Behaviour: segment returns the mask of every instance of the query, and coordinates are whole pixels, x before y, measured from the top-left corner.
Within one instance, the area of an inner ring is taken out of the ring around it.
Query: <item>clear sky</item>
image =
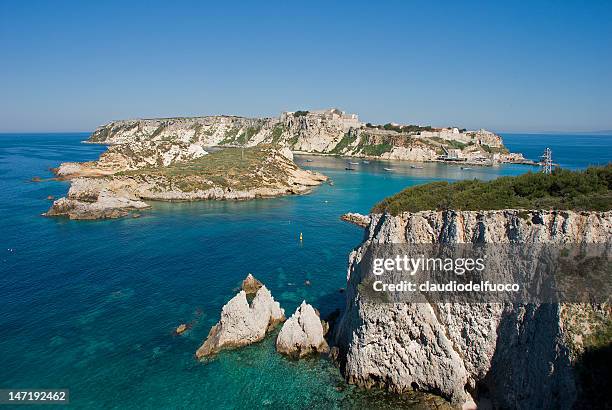
[[[363,121],[377,123],[393,122],[494,129],[498,131],[591,130],[612,129],[612,1],[555,1],[419,2],[217,1],[208,3],[201,1],[22,1],[0,0],[0,132],[29,131],[88,131],[113,119],[144,117],[231,114],[249,116],[274,116],[285,110],[336,107],[359,114]]]

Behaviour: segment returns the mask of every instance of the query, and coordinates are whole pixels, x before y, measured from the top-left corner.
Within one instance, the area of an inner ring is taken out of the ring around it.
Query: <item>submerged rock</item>
[[[247,295],[251,294],[255,294],[263,285],[260,281],[255,278],[250,272],[244,280],[243,280],[241,288]]]
[[[223,307],[219,322],[212,327],[206,340],[196,352],[196,357],[199,359],[216,354],[223,349],[234,348],[248,345],[262,340],[268,332],[275,328],[278,324],[285,320],[284,311],[274,299],[268,289],[262,284],[250,305],[247,300],[246,293],[243,289]]]
[[[276,348],[278,352],[286,355],[299,358],[315,353],[328,353],[329,347],[324,338],[327,326],[324,327],[315,309],[309,304],[303,301],[292,316],[285,322],[277,338],[276,344]]]

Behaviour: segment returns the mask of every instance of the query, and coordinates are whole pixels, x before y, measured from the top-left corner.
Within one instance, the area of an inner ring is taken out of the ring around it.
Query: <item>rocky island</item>
[[[249,273],[242,283],[241,291],[223,306],[219,322],[211,328],[206,339],[198,349],[195,355],[197,359],[211,358],[222,350],[238,348],[252,344],[260,341],[274,330],[280,323],[285,322],[277,335],[276,350],[280,353],[296,359],[316,353],[326,353],[330,350],[324,337],[328,330],[328,324],[320,319],[318,311],[311,305],[303,301],[292,316],[286,321],[284,309],[274,299],[266,286]]]
[[[348,114],[338,109],[333,108],[329,110],[284,112],[277,118],[248,118],[224,115],[183,118],[140,119],[114,121],[97,129],[87,141],[94,143],[115,144],[140,144],[147,142],[171,143],[186,147],[227,146],[254,146],[263,143],[279,144],[293,151],[321,155],[337,155],[357,157],[419,161],[440,161],[468,163],[478,165],[491,165],[501,163],[531,163],[520,154],[509,152],[499,135],[482,129],[473,131],[451,127],[438,128],[429,126],[407,125],[391,123],[380,125],[361,122],[357,114]]]
[[[145,200],[183,201],[206,200],[240,200],[306,193],[327,179],[324,175],[301,169],[292,161],[293,156],[290,150],[269,144],[262,144],[244,149],[231,147],[209,153],[199,145],[161,141],[127,142],[111,146],[97,161],[81,163],[63,163],[55,172],[58,177],[70,180],[71,184],[67,197],[56,200],[45,216],[65,215],[72,219],[94,219],[123,217],[131,211],[149,207]]]
[[[609,251],[612,242],[612,165],[580,172],[559,171],[552,175],[528,174],[485,182],[434,183],[410,188],[379,203],[372,211],[363,243],[350,253],[346,295],[346,306],[335,329],[334,340],[340,351],[343,372],[348,381],[364,387],[382,387],[399,393],[411,390],[427,391],[440,395],[456,405],[477,403],[495,408],[591,408],[605,402],[611,382],[605,368],[610,361],[612,337],[612,311],[609,302],[577,303],[416,303],[375,303],[366,299],[363,292],[364,263],[367,253],[386,244],[524,244],[602,245]]]
[[[62,164],[54,171],[59,178],[69,179],[72,183],[67,197],[55,201],[46,216],[64,215],[72,219],[94,219],[123,217],[131,211],[150,207],[146,200],[193,200],[228,199],[239,200],[305,193],[326,179],[323,175],[298,168],[293,162],[293,152],[314,154],[402,160],[455,162],[478,165],[492,165],[500,163],[531,163],[520,154],[510,153],[499,136],[486,130],[469,131],[465,129],[393,124],[377,125],[361,122],[356,114],[348,114],[337,109],[284,112],[277,118],[249,118],[230,116],[126,120],[114,121],[97,129],[86,142],[110,145],[97,161]]]

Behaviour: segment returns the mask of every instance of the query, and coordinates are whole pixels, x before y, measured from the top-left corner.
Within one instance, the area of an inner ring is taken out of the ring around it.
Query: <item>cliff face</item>
[[[504,408],[570,408],[579,393],[573,363],[589,334],[596,331],[596,323],[587,323],[596,313],[609,320],[609,308],[580,305],[548,304],[517,305],[494,303],[403,303],[385,304],[366,302],[359,292],[360,262],[369,248],[378,244],[459,243],[548,243],[560,244],[593,243],[612,245],[612,212],[572,212],[499,210],[482,212],[464,211],[426,211],[395,216],[374,214],[366,232],[364,242],[350,254],[349,261],[346,307],[333,336],[345,360],[344,371],[348,381],[365,387],[378,386],[399,392],[415,389],[437,393],[458,404],[473,397],[477,400],[492,400],[494,405]],[[582,323],[577,325],[576,318],[580,315]]]
[[[276,118],[248,118],[232,116],[215,116],[184,118],[152,119],[115,121],[98,128],[88,140],[96,143],[141,145],[145,142],[170,142],[187,146],[252,146],[262,143],[279,144],[295,151],[323,154],[337,154],[361,157],[374,157],[422,161],[433,161],[446,156],[455,160],[459,159],[485,164],[496,162],[519,162],[524,160],[520,154],[510,154],[503,144],[501,137],[485,130],[473,131],[460,131],[455,128],[432,129],[428,127],[403,127],[399,126],[388,128],[361,123],[355,114],[347,114],[335,109],[325,111],[307,112],[287,112]]]

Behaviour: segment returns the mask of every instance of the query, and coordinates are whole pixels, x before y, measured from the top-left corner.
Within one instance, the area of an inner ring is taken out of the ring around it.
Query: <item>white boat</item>
[[[393,169],[391,168],[385,168],[387,167],[383,168],[385,171],[393,171]]]
[[[360,163],[356,162],[349,162],[349,164],[353,165],[357,165]]]
[[[370,162],[366,160],[362,161],[363,164],[369,164]]]
[[[470,170],[473,168],[469,167],[461,167],[462,170]]]
[[[411,165],[410,168],[415,169],[423,169],[423,167],[421,166]]]

